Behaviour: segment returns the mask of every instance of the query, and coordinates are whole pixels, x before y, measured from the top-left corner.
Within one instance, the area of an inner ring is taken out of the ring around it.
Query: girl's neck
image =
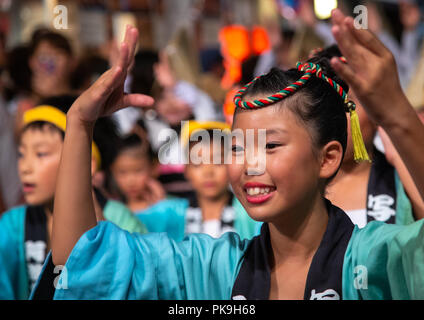
[[[220,219],[223,210],[228,203],[230,198],[230,194],[227,190],[218,196],[213,198],[198,196],[197,198],[203,217],[203,221],[215,219]]]
[[[52,216],[53,212],[53,209],[54,205],[53,200],[43,205],[43,208],[45,213],[47,217]]]
[[[273,258],[272,265],[277,266],[283,264],[289,260],[293,262],[298,261],[300,262],[310,260],[318,248],[320,244],[328,224],[328,214],[324,199],[321,195],[317,195],[312,205],[300,205],[304,207],[295,208],[291,213],[284,213],[284,219],[278,223],[269,223],[271,245],[273,253]]]
[[[150,204],[148,201],[144,200],[137,199],[133,199],[128,201],[127,205],[133,213],[134,212],[135,212],[146,209],[147,208],[151,205]]]

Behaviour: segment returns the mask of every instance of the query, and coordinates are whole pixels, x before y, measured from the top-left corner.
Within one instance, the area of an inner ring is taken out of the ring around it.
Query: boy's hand
[[[349,85],[353,90],[366,109],[369,116],[377,123],[382,124],[387,118],[390,109],[394,108],[399,101],[403,96],[397,72],[396,64],[392,54],[369,30],[359,29],[355,29],[353,18],[344,16],[339,9],[335,9],[332,13],[332,20],[333,26],[332,31],[342,53],[349,63],[344,65],[338,58],[333,58],[331,61],[333,67]]]
[[[124,93],[124,84],[127,74],[133,63],[135,50],[137,42],[138,34],[137,29],[131,26],[127,26],[125,38],[119,49],[119,56],[114,65],[107,71],[89,88],[75,101],[69,113],[85,123],[93,124],[100,117],[109,115],[116,111],[129,106],[142,107],[151,106],[154,100],[148,96],[140,94],[128,94]]]

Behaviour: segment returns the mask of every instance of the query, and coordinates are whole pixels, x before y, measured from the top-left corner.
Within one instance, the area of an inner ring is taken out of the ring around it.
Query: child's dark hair
[[[134,62],[134,66],[131,72],[133,78],[131,84],[131,92],[146,94],[148,95],[152,95],[152,88],[155,80],[154,75],[154,65],[159,61],[159,57],[157,51],[147,50],[141,50],[135,55]]]
[[[331,141],[339,141],[343,149],[343,156],[346,149],[347,139],[347,120],[344,102],[341,97],[329,83],[313,75],[306,83],[292,95],[283,100],[279,105],[292,111],[305,126],[309,132],[314,146],[314,152],[319,148]],[[257,96],[264,97],[275,93],[283,89],[300,78],[304,73],[295,69],[291,69],[287,71],[283,71],[274,67],[270,72],[260,78],[247,88],[244,95],[243,100],[249,100],[248,97]],[[331,67],[329,59],[320,56],[316,56],[307,61],[320,65],[325,75],[338,83],[347,93],[348,89],[347,84],[339,78]],[[236,108],[235,117],[241,108]],[[328,181],[329,181],[336,175],[334,174]]]
[[[31,56],[42,42],[46,42],[55,48],[60,50],[69,56],[73,56],[73,51],[70,43],[68,39],[62,35],[58,33],[52,31],[48,29],[40,29],[33,33],[31,44]]]
[[[220,136],[219,134],[221,146],[225,148],[229,148],[230,144],[230,142],[229,144],[230,139],[226,139],[226,135],[225,132],[221,132]],[[191,139],[188,143],[188,146],[189,150],[195,145],[199,143],[204,143],[206,142],[202,140],[204,136],[202,132],[202,135],[199,135],[197,140],[191,141]],[[203,130],[209,138],[209,141],[210,145],[214,141],[214,129],[203,129]],[[192,133],[195,134],[195,133],[196,132]]]
[[[111,164],[116,155],[116,147],[119,141],[118,131],[115,123],[111,117],[104,117],[97,120],[93,131],[93,139],[99,150],[101,158],[101,168],[97,168],[100,170],[107,170]],[[77,97],[72,95],[62,95],[60,96],[55,96],[47,98],[41,101],[39,105],[47,105],[52,106],[67,114],[67,113]],[[53,131],[57,131],[64,140],[65,133],[54,125],[45,121],[36,121],[28,124],[21,130],[21,134],[29,129],[44,130],[46,127]]]
[[[151,147],[149,142],[144,139],[140,138],[139,135],[134,133],[120,139],[117,145],[114,161],[117,156],[129,150],[136,149],[140,150],[142,156],[147,158],[150,164],[156,162],[156,156]]]

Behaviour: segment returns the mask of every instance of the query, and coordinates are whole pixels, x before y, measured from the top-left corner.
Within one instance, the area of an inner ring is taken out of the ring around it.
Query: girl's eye
[[[18,158],[22,158],[23,157],[23,153],[18,151]]]
[[[243,148],[241,146],[233,145],[232,148],[232,152],[239,152],[243,151]]]
[[[37,154],[37,157],[44,157],[48,155],[48,153],[46,152],[37,152],[36,156]]]
[[[273,149],[280,146],[282,145],[278,143],[267,143],[266,145],[266,149]]]

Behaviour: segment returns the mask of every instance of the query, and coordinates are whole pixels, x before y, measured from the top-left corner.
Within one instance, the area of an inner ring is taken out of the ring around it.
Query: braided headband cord
[[[310,78],[314,75],[330,84],[333,88],[341,97],[345,105],[345,111],[350,113],[351,130],[355,161],[370,161],[368,154],[366,150],[360,128],[358,116],[356,112],[356,106],[353,101],[349,101],[347,94],[341,86],[323,73],[320,65],[309,62],[303,64],[298,62],[296,66],[299,71],[303,71],[305,73],[299,79],[282,90],[265,98],[249,101],[243,101],[242,98],[248,87],[258,80],[261,76],[257,77],[239,90],[234,97],[234,102],[237,108],[246,109],[253,109],[265,107],[271,105],[280,101],[292,94],[305,85]]]

